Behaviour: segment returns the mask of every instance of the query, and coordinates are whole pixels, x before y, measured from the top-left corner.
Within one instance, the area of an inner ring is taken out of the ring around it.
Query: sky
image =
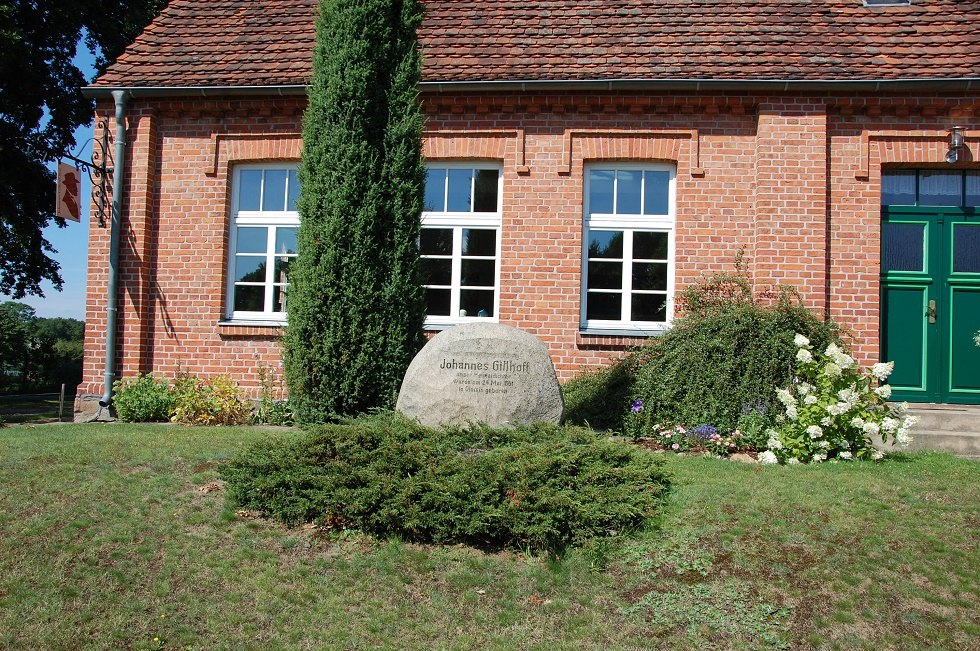
[[[64,281],[63,289],[60,293],[48,282],[42,283],[43,297],[29,295],[17,301],[34,307],[37,316],[46,318],[63,317],[84,320],[87,266],[87,252],[90,206],[84,202],[80,223],[68,221],[65,228],[59,228],[52,220],[44,231],[45,237],[57,252],[49,253],[61,266],[61,275]],[[91,160],[91,141],[93,129],[91,123],[75,131],[76,148],[69,153],[82,160]],[[94,55],[86,50],[80,41],[73,63],[82,71],[87,80],[92,80],[95,74]],[[87,173],[82,175],[81,197],[85,198],[90,196],[91,189]],[[13,299],[0,293],[0,302]],[[54,210],[55,197],[52,192],[51,205]]]

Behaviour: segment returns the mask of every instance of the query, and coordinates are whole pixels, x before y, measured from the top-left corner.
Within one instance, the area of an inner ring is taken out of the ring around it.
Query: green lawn
[[[91,424],[0,427],[0,648],[25,649],[542,649],[977,649],[980,627],[980,463],[938,454],[904,455],[880,463],[766,468],[704,458],[669,458],[676,485],[663,518],[632,538],[605,541],[559,559],[375,540],[354,533],[328,534],[309,528],[290,529],[234,511],[221,490],[200,491],[219,478],[215,466],[245,444],[270,433],[256,428],[203,428]]]

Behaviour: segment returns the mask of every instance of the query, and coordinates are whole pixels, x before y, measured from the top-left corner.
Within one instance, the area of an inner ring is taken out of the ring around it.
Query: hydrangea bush
[[[831,344],[821,353],[815,353],[807,337],[797,333],[795,340],[797,348],[795,381],[789,388],[777,390],[777,397],[786,412],[778,418],[778,428],[768,430],[767,450],[760,453],[759,460],[765,463],[781,463],[821,462],[829,460],[879,459],[883,454],[872,445],[872,437],[879,436],[884,441],[904,447],[911,441],[910,431],[917,419],[906,414],[908,403],[892,406],[886,402],[891,395],[891,388],[885,381],[893,370],[894,362],[874,364],[870,370],[863,369],[844,351],[835,344]]]

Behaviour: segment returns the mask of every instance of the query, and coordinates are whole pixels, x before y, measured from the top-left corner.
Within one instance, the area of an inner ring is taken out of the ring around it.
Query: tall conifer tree
[[[353,414],[377,407],[393,406],[402,375],[424,341],[422,332],[425,309],[417,245],[424,194],[425,168],[420,154],[423,119],[418,97],[421,63],[416,34],[422,15],[418,0],[321,0],[308,108],[305,117],[301,182],[299,254],[291,270],[287,304],[288,322],[284,343],[284,362],[290,397],[300,422],[321,422],[336,414]]]

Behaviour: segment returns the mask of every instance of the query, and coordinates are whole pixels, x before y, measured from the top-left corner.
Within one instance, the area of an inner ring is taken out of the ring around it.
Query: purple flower
[[[637,398],[634,402],[631,408],[631,412],[635,414],[641,412],[643,408],[643,403],[642,399]]]
[[[692,429],[692,434],[696,435],[700,438],[705,439],[710,439],[717,434],[717,430],[715,427],[708,425],[700,425],[693,430]]]

